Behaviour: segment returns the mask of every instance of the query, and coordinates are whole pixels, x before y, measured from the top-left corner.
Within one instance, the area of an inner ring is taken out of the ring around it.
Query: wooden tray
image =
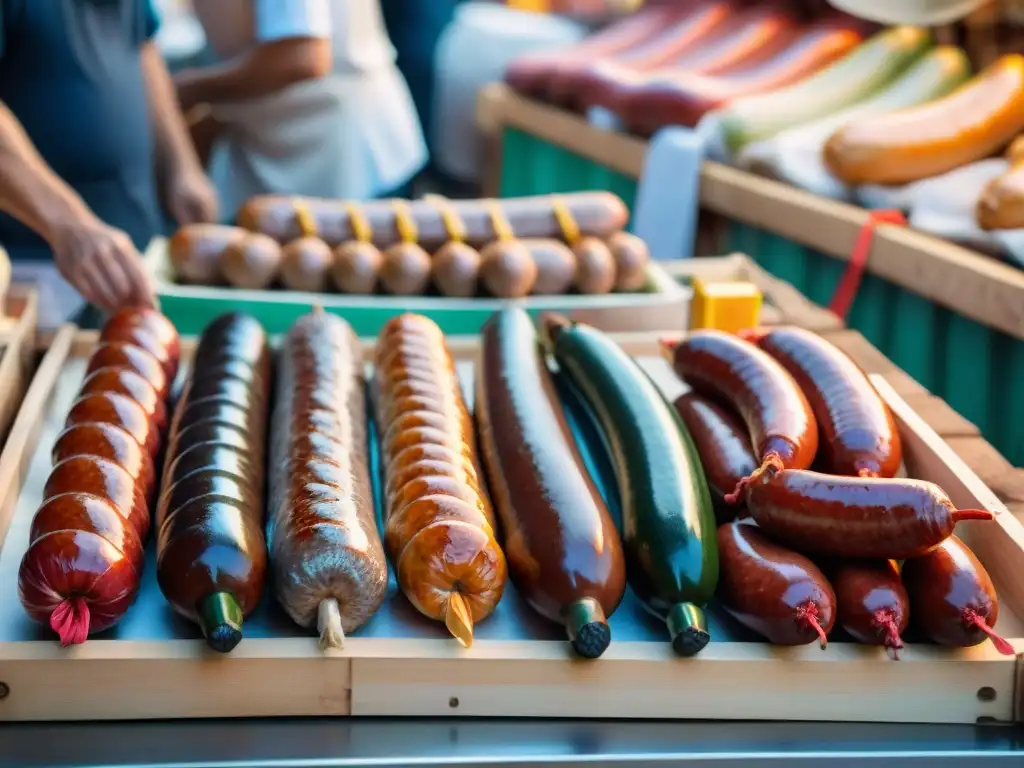
[[[375,336],[387,321],[398,314],[410,311],[428,315],[448,334],[474,334],[497,309],[510,303],[518,304],[534,315],[547,311],[561,312],[609,331],[638,331],[675,330],[685,327],[688,308],[686,294],[655,262],[650,263],[645,291],[635,293],[615,293],[597,296],[572,295],[528,297],[516,300],[485,298],[466,299],[377,295],[371,296],[312,293],[278,290],[256,291],[231,288],[184,285],[174,282],[165,239],[159,238],[152,242],[145,256],[146,265],[155,282],[162,309],[183,334],[197,334],[215,317],[232,310],[246,311],[258,318],[271,333],[284,333],[298,317],[318,305],[330,312],[344,316],[359,336]]]
[[[321,654],[314,638],[291,624],[268,596],[246,624],[246,638],[229,657],[208,652],[195,627],[177,619],[158,593],[151,551],[139,599],[118,627],[80,647],[65,650],[25,617],[15,594],[16,572],[49,467],[48,451],[75,392],[95,335],[60,330],[34,381],[0,467],[0,719],[57,720],[310,715],[584,717],[688,719],[766,719],[966,723],[1021,720],[1018,660],[999,655],[988,643],[963,651],[910,643],[897,663],[886,658],[884,651],[835,640],[824,653],[815,646],[779,648],[763,644],[713,606],[708,610],[713,642],[696,660],[674,657],[663,625],[647,616],[630,593],[611,619],[613,643],[602,659],[591,662],[574,659],[560,630],[533,615],[511,587],[494,615],[480,624],[473,648],[462,650],[439,624],[422,619],[394,589],[380,612],[335,652]],[[1002,598],[998,629],[1024,650],[1024,528],[881,378],[875,383],[893,408],[903,437],[909,473],[938,482],[960,507],[985,507],[997,513],[995,523],[962,523],[958,529],[990,570]],[[654,335],[632,334],[617,337],[672,397],[684,389],[658,354]],[[577,405],[569,412],[586,458],[600,484],[607,475],[604,456]],[[449,339],[469,394],[478,340]]]
[[[5,298],[0,296],[0,301],[4,302],[0,320],[0,446],[2,446],[28,386],[34,362],[38,312],[38,295],[34,288],[23,286],[12,286]]]

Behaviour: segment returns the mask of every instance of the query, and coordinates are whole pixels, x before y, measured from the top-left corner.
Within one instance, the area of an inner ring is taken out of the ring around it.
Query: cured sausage
[[[179,353],[177,333],[167,320],[150,310],[123,310],[115,315],[100,334],[107,341],[97,347],[87,367],[91,374],[88,388],[93,391],[75,401],[66,426],[53,447],[54,466],[44,487],[42,504],[31,522],[29,544],[19,567],[18,590],[23,607],[33,620],[50,626],[63,645],[78,644],[114,625],[131,605],[137,593],[143,564],[143,542],[150,526],[150,501],[155,490],[153,460],[161,438],[157,413],[166,408],[167,376],[176,371]],[[146,380],[132,379],[135,372],[155,385],[146,389]],[[126,394],[108,390],[115,382]],[[145,406],[132,398],[132,393],[141,395]],[[123,373],[111,378],[111,366]]]
[[[262,362],[270,356],[266,333],[257,320],[242,314],[231,314],[216,320],[206,329],[198,342],[193,369],[177,404],[157,518],[157,580],[166,599],[179,614],[199,625],[211,649],[229,653],[241,641],[243,620],[256,608],[264,586],[267,558],[263,529],[264,515],[262,447],[266,439],[270,382]],[[234,433],[236,440],[211,439],[204,427],[218,429],[227,406],[240,412],[244,420]]]
[[[690,333],[672,349],[670,345],[664,346],[676,373],[701,394],[724,401],[738,413],[746,425],[759,463],[757,469],[737,485],[724,499],[731,504],[740,501],[742,489],[766,473],[770,475],[784,468],[802,469],[810,466],[816,455],[818,444],[818,426],[805,396],[790,374],[776,361],[757,347],[734,336],[717,330],[701,330]]]
[[[166,405],[151,384],[140,375],[130,369],[118,367],[99,368],[87,376],[80,391],[82,395],[91,395],[106,392],[113,392],[130,398],[140,405],[152,424],[159,430],[163,430],[167,425],[167,412]]]
[[[505,539],[505,552],[514,584],[533,608],[544,617],[565,627],[573,648],[584,658],[596,658],[604,652],[612,637],[606,620],[618,606],[625,588],[624,556],[615,526],[575,444],[532,323],[525,310],[508,308],[495,313],[482,329],[482,358],[477,378],[476,415],[485,468]]]
[[[824,146],[824,160],[830,171],[848,184],[903,184],[939,175],[989,156],[1005,145],[1024,128],[1024,55],[1013,54],[1002,57],[969,82],[945,97],[919,106],[855,121],[837,131]]]
[[[606,243],[611,253],[615,266],[615,281],[614,290],[622,292],[633,292],[643,290],[647,282],[647,271],[650,260],[649,248],[644,240],[637,236],[627,232],[619,232],[610,237]]]
[[[991,639],[996,650],[1005,655],[1015,655],[1015,649],[994,631],[998,615],[998,600],[990,576],[972,551],[958,537],[950,536],[928,554],[905,561],[903,569],[903,580],[910,598],[914,624],[931,640],[941,645],[957,647],[970,647]]]
[[[804,556],[788,550],[768,540],[752,524],[736,521],[720,525],[717,536],[720,564],[720,575],[716,594],[725,610],[747,627],[760,634],[775,645],[804,645],[817,640],[824,650],[836,616],[836,598],[831,586],[820,569]]]
[[[909,600],[896,563],[891,560],[842,561],[825,570],[835,591],[839,625],[859,643],[870,645],[883,645],[895,660],[904,644],[900,636],[906,629],[910,615]]]
[[[480,251],[462,242],[449,242],[436,251],[431,261],[431,279],[438,291],[445,296],[466,298],[474,296],[477,291],[481,260]]]
[[[504,298],[518,298],[530,294],[534,287],[538,274],[537,266],[528,248],[519,240],[499,240],[485,247],[480,253],[481,257],[479,278],[484,288],[493,296]]]
[[[168,248],[171,265],[175,275],[182,282],[200,285],[215,285],[223,281],[221,269],[221,258],[225,250],[246,236],[246,231],[238,227],[214,224],[190,224],[179,228],[170,239]]]
[[[555,208],[564,206],[578,226],[580,235],[606,238],[623,229],[628,221],[628,210],[622,199],[608,192],[581,192],[570,194],[484,200],[445,200],[443,206],[432,200],[413,200],[397,207],[392,200],[372,201],[360,204],[356,215],[362,214],[377,248],[384,249],[401,241],[402,237],[396,224],[396,217],[408,216],[417,234],[416,242],[431,253],[450,240],[449,221],[455,218],[464,225],[464,241],[479,249],[494,240],[495,204],[510,226],[510,235],[518,239],[560,237],[562,230]],[[302,211],[301,221],[314,227],[316,235],[332,246],[358,239],[352,225],[352,204],[342,200],[297,198],[269,195],[250,198],[239,212],[238,222],[247,229],[267,235],[283,244],[309,233],[303,229],[297,209]]]
[[[723,500],[743,479],[754,472],[758,464],[753,452],[748,432],[739,417],[710,400],[690,392],[678,397],[674,404],[677,412],[686,426],[698,452],[709,486],[719,523],[729,522],[745,511],[742,507],[727,503]]]
[[[772,328],[758,338],[758,345],[781,364],[795,380],[807,398],[820,429],[827,465],[834,474],[868,477],[894,477],[899,470],[902,458],[900,437],[890,410],[861,369],[846,355],[816,334],[797,327]]]
[[[282,258],[282,250],[280,245],[272,239],[262,234],[253,232],[228,244],[221,256],[220,270],[227,282],[238,289],[261,290],[268,288],[279,276]]]
[[[976,214],[978,225],[984,230],[1011,229],[1024,229],[1024,144],[1019,151],[1023,156],[1016,160],[1011,168],[988,183],[983,190],[977,203]],[[1015,144],[1022,144],[1019,138]]]
[[[453,361],[438,327],[424,316],[406,314],[393,319],[383,328],[376,352],[374,391],[385,454],[385,543],[402,590],[416,609],[429,618],[444,622],[453,636],[467,647],[472,643],[474,625],[491,614],[501,597],[507,576],[507,563],[495,535],[494,513],[483,487],[470,414],[464,401]],[[394,453],[387,452],[396,435],[412,432],[422,439]],[[401,404],[417,393],[430,408],[405,411]],[[421,426],[436,427],[444,436],[431,440]],[[429,452],[430,448],[456,446],[448,456]],[[388,354],[397,344],[398,354]],[[405,350],[416,350],[416,358]]]
[[[388,575],[383,547],[377,530],[368,468],[364,377],[359,344],[347,322],[319,310],[297,320],[288,333],[280,354],[276,401],[271,425],[271,464],[267,535],[276,598],[296,623],[307,628],[317,627],[322,648],[341,647],[345,635],[362,625],[381,605],[385,597]]]
[[[377,286],[383,261],[383,253],[372,243],[353,240],[338,245],[334,251],[334,261],[330,275],[335,288],[344,293],[359,294],[372,294]]]
[[[331,247],[318,238],[312,237],[303,237],[286,244],[281,250],[280,278],[283,285],[288,290],[308,292],[324,292],[328,289],[330,272],[334,262],[334,256]]]
[[[935,484],[920,480],[853,477],[842,477],[803,470],[783,470],[771,477],[765,476],[747,486],[747,502],[751,515],[765,534],[789,547],[810,554],[841,558],[882,559],[902,560],[923,555],[952,534],[955,524],[962,520],[991,520],[993,513],[983,510],[958,510],[944,492]]]

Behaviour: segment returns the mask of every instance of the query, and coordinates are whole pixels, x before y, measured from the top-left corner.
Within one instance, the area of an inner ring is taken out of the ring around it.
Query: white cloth
[[[75,288],[70,285],[60,274],[53,261],[32,260],[12,262],[11,281],[15,283],[35,285],[38,295],[39,327],[45,329],[53,329],[72,319],[86,307],[86,302]]]
[[[299,83],[266,97],[237,103],[213,105],[213,113],[226,127],[225,135],[213,151],[210,174],[221,193],[224,212],[231,215],[252,195],[266,193],[293,194],[319,197],[364,199],[375,197],[407,182],[427,161],[427,150],[409,90],[394,63],[395,53],[385,31],[378,0],[247,0],[198,0],[195,7],[215,51],[224,59],[238,54],[248,46],[291,37],[331,37],[333,58],[332,73],[323,78]],[[249,33],[239,36],[239,28]]]

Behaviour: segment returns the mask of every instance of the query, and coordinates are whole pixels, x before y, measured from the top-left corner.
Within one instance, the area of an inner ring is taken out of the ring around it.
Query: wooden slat
[[[35,289],[16,285],[9,290],[4,301],[4,315],[14,319],[0,331],[0,447],[6,437],[20,406],[31,376],[34,361],[38,316],[38,294]]]

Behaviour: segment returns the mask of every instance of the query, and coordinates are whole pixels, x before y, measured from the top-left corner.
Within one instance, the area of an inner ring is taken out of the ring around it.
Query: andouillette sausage
[[[505,537],[505,551],[513,581],[531,606],[547,619],[565,626],[572,646],[581,657],[594,658],[602,654],[612,639],[607,619],[619,605],[625,588],[624,556],[615,526],[576,446],[545,361],[534,326],[525,310],[508,308],[493,315],[482,330],[482,358],[477,377],[476,414],[483,457],[492,494]]]

